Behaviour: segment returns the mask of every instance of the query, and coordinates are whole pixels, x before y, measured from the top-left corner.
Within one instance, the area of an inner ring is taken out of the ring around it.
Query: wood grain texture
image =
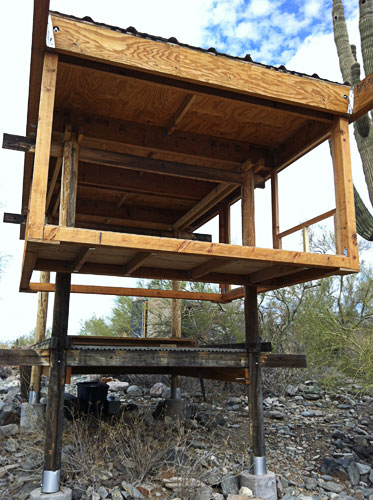
[[[241,188],[242,198],[241,204],[242,220],[242,245],[255,247],[255,204],[254,191],[255,187],[254,172],[252,168],[243,174],[243,183]]]
[[[59,32],[55,36],[57,50],[62,52],[99,60],[109,61],[113,64],[171,76],[182,79],[233,90],[251,95],[269,98],[283,102],[294,103],[306,107],[331,111],[341,114],[346,113],[348,88],[308,77],[302,77],[265,68],[255,64],[231,59],[189,49],[168,43],[153,41],[125,34],[84,22],[77,22],[53,15],[53,24],[59,26]]]
[[[373,74],[371,74],[355,86],[353,90],[354,94],[354,102],[352,114],[350,118],[350,122],[354,121],[369,111],[373,108]]]
[[[76,140],[76,135],[73,133],[71,139],[65,142],[63,149],[63,157],[61,179],[60,206],[59,209],[59,224],[63,226],[71,227],[75,226],[76,206],[78,179],[79,150],[79,146]]]
[[[307,267],[334,268],[338,267],[349,268],[350,259],[340,255],[336,256],[324,254],[308,254],[301,252],[253,247],[203,242],[170,238],[160,238],[149,236],[126,234],[121,234],[74,228],[68,228],[46,225],[44,233],[45,242],[63,242],[96,246],[120,247],[142,251],[162,252],[189,255],[230,258],[257,261],[265,261],[303,265]]]
[[[359,270],[359,266],[356,227],[352,176],[351,167],[351,162],[348,125],[348,120],[344,118],[336,118],[333,126],[331,138],[331,146],[333,162],[336,205],[336,246],[337,254],[345,255],[350,258],[350,267]]]
[[[0,366],[49,366],[49,359],[43,356],[37,351],[33,349],[0,349]]]
[[[271,176],[271,200],[272,222],[272,233],[273,249],[282,249],[282,244],[281,240],[278,235],[279,233],[279,195],[278,180],[278,176],[277,172],[273,172]]]
[[[45,340],[47,319],[48,301],[49,292],[43,291],[39,293],[38,299],[37,314],[37,318],[34,339],[35,344]],[[34,391],[39,392],[41,385],[41,369],[37,365],[32,367],[30,382],[30,391]],[[40,272],[40,284],[49,284],[50,280],[50,272]]]
[[[45,53],[44,60],[40,99],[39,113],[34,164],[34,168],[29,208],[28,227],[27,231],[35,237],[42,238],[43,227],[45,220],[49,162],[52,130],[54,99],[57,74],[58,55],[50,53]]]
[[[28,104],[27,109],[26,135],[34,134],[37,125],[40,95],[43,68],[44,52],[46,44],[46,36],[48,20],[50,0],[40,0],[34,2],[32,40],[30,68]],[[23,184],[21,214],[26,214],[29,206],[30,187],[32,182],[33,162],[33,156],[26,153],[24,163]],[[23,239],[25,231],[25,227],[21,226],[20,235]]]
[[[51,350],[50,355],[50,368],[46,414],[45,433],[44,462],[44,470],[55,471],[61,469],[62,438],[63,426],[64,389],[65,385],[66,366],[66,342],[68,326],[70,292],[71,274],[57,273],[56,278],[56,290],[54,304],[52,329],[51,338],[55,345]]]

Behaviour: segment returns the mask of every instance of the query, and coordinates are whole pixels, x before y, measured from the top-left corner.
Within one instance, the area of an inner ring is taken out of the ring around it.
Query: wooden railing
[[[309,227],[314,224],[333,216],[336,214],[336,208],[331,210],[297,225],[291,228],[281,232],[276,235],[278,240],[281,242],[282,238],[303,229],[303,249],[305,252],[309,252]]]

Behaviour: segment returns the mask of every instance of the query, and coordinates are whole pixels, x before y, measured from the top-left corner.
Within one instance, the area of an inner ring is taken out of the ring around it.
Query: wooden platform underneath
[[[44,241],[29,239],[27,243],[21,283],[21,290],[28,291],[32,270],[44,270],[64,272],[73,272],[78,268],[80,273],[142,278],[150,278],[217,283],[226,283],[238,285],[251,284],[258,286],[260,291],[268,290],[326,276],[340,272],[351,272],[351,259],[343,256],[321,255],[300,252],[233,245],[128,234],[122,234],[48,225],[44,229]]]
[[[66,351],[67,359],[66,364],[69,374],[138,374],[171,374],[244,383],[248,383],[247,365],[248,366],[247,350],[238,344],[238,348],[210,347],[198,346],[195,341],[187,339],[165,338],[159,339],[155,338],[139,339],[125,338],[69,336]],[[42,366],[44,375],[48,375],[53,342],[49,339],[28,349],[10,350],[0,350],[0,364],[15,366],[27,365]],[[306,359],[304,355],[273,354],[260,353],[260,361],[263,367],[284,367],[301,368],[306,366]]]

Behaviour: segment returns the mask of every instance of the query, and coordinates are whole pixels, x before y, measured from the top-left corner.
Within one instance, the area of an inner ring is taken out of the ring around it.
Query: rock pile
[[[137,426],[133,422],[143,422],[144,435],[139,434],[138,451],[119,458],[118,450],[111,449],[116,440],[103,434],[102,453],[105,458],[99,464],[96,458],[92,463],[92,473],[88,482],[71,467],[69,463],[79,464],[78,443],[71,438],[75,433],[74,422],[67,422],[62,459],[66,469],[63,474],[65,484],[73,488],[73,499],[134,499],[153,498],[163,500],[179,499],[186,500],[254,500],[250,491],[243,489],[240,483],[240,473],[247,468],[248,422],[247,396],[243,393],[237,395],[207,394],[208,403],[203,402],[198,390],[182,396],[186,399],[185,420],[182,426],[167,416],[163,421],[157,421],[153,416],[159,403],[171,391],[167,385],[159,382],[149,389],[114,379],[107,380],[110,394],[121,401],[125,419],[105,422],[105,432],[112,434],[126,426],[129,438],[135,437]],[[284,500],[373,500],[373,397],[359,394],[357,386],[340,388],[334,395],[328,394],[314,381],[307,381],[297,386],[289,385],[284,396],[267,395],[264,399],[265,426],[268,468],[277,474],[278,498]],[[20,401],[17,375],[13,373],[0,381],[0,499],[26,500],[31,490],[40,485],[43,457],[43,436],[24,434],[19,430]],[[135,475],[140,458],[146,459],[153,438],[159,447],[164,443],[164,450],[151,450],[157,458],[141,477]],[[72,385],[67,387],[67,392],[76,393],[75,383],[90,380],[86,377],[75,377]],[[96,427],[91,436],[94,441],[102,431]],[[166,441],[169,431],[176,442]],[[45,380],[42,394],[46,397]]]

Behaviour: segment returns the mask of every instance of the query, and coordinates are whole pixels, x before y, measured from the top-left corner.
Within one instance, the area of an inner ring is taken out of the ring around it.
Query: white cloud
[[[241,22],[237,27],[235,31],[235,36],[241,39],[244,38],[244,39],[253,40],[258,40],[260,37],[260,32],[258,28],[254,23],[248,21],[246,22]]]
[[[267,16],[273,9],[273,4],[268,0],[252,0],[247,10],[247,14],[250,16],[256,17]]]
[[[312,0],[305,3],[305,16],[308,18],[312,18],[317,17],[321,10],[322,5],[322,1],[320,0]]]

